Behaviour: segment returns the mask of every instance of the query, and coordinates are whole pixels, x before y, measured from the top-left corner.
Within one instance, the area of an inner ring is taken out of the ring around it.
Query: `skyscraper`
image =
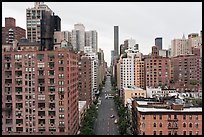
[[[162,50],[162,37],[159,37],[155,38],[155,46],[159,47],[158,48],[158,50]]]
[[[41,43],[41,45],[40,50],[44,50],[45,48],[49,50],[53,50],[54,32],[55,31],[60,31],[61,29],[61,20],[58,16],[54,15],[53,11],[46,5],[42,2],[35,2],[35,7],[26,9],[27,31],[27,39],[31,41],[32,42],[36,42]]]
[[[35,2],[35,6],[32,8],[30,8],[26,9],[26,17],[27,33],[27,39],[28,39],[32,42],[36,42],[34,41],[40,42],[41,40],[41,26],[42,12],[44,11],[48,11],[50,14],[51,15],[53,14],[52,10],[46,5],[42,2]]]
[[[116,56],[116,58],[119,54],[119,48],[118,50],[119,46],[119,31],[118,33],[119,29],[118,26],[114,26],[114,56]]]
[[[114,52],[114,50],[111,50],[111,65],[113,65]]]
[[[91,47],[93,52],[97,53],[98,49],[98,42],[97,35],[97,31],[93,30],[89,30],[91,31],[86,31],[85,34],[85,46],[90,46]]]
[[[85,41],[85,28],[83,24],[79,23],[78,24],[74,24],[74,30],[72,30],[72,43],[74,50],[79,51],[84,51]]]

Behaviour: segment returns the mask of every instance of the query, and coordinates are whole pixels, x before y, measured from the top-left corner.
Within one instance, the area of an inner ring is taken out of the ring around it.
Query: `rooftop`
[[[122,89],[127,90],[144,90],[140,88],[135,86],[127,86],[129,87],[125,87]]]
[[[202,107],[197,107],[183,108],[183,110],[177,110],[162,108],[149,108],[141,107],[137,107],[137,110],[141,112],[202,112]]]

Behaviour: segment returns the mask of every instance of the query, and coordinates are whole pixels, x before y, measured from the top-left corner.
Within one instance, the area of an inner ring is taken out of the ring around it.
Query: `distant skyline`
[[[186,38],[189,33],[199,33],[202,29],[202,2],[126,2],[59,2],[45,2],[45,4],[49,6],[55,14],[61,18],[61,31],[70,31],[74,28],[74,24],[79,23],[84,24],[86,30],[96,30],[98,33],[98,48],[100,48],[104,51],[105,59],[109,67],[111,60],[111,52],[114,48],[114,26],[119,26],[119,45],[123,43],[125,39],[134,38],[139,45],[139,50],[144,54],[148,54],[151,52],[151,48],[155,43],[155,37],[162,37],[163,49],[168,49],[171,44],[171,40],[175,38],[182,38],[183,34],[185,34]],[[34,2],[2,2],[2,27],[5,26],[5,17],[12,17],[16,19],[16,25],[25,29],[26,29],[26,9],[34,7]]]

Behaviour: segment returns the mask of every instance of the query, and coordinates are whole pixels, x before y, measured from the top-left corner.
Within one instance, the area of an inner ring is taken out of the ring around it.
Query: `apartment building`
[[[182,104],[178,104],[174,103],[170,105],[163,103],[143,101],[138,101],[134,100],[132,104],[132,108],[133,132],[134,135],[202,135],[202,107],[192,107],[184,108]]]
[[[173,56],[184,55],[191,54],[192,52],[192,47],[195,47],[200,48],[200,52],[201,54],[199,55],[203,56],[201,55],[202,53],[202,32],[201,30],[200,35],[197,33],[192,33],[188,34],[188,38],[185,38],[184,34],[182,38],[183,39],[173,39],[171,43],[172,56],[175,57]]]
[[[165,57],[159,56],[158,47],[156,46],[152,46],[152,54],[149,56],[145,57],[144,64],[145,72],[145,88],[146,86],[151,87],[157,87],[161,85],[169,85],[169,81],[171,74],[170,76],[171,70],[171,63],[169,58],[167,57]]]
[[[144,88],[145,84],[144,75],[145,75],[144,68],[144,59],[141,57],[136,57],[135,60],[135,86],[142,88]]]
[[[27,45],[19,42],[18,46],[8,47],[2,49],[2,113],[2,134],[41,134],[45,135],[52,134],[63,134],[72,135],[76,134],[79,129],[78,95],[78,66],[77,55],[64,48],[57,48],[52,51],[39,51],[39,45]]]
[[[171,64],[172,62],[171,69],[172,73],[171,78],[171,83],[170,83],[172,88],[175,88],[182,92],[187,91],[201,91],[202,89],[202,82],[201,84],[202,78],[202,57],[200,57],[200,54],[198,54],[194,53],[196,54],[182,55],[181,55],[174,57],[171,58]],[[192,50],[194,51],[196,49],[198,50],[197,53],[201,53],[200,52],[198,48],[196,48]]]
[[[92,103],[92,73],[91,68],[92,70],[91,62],[91,58],[87,56],[86,56],[84,52],[79,52],[81,53],[78,53],[78,76],[79,84],[78,82],[79,92],[79,100],[82,101],[86,101],[86,107],[89,108],[89,107]]]
[[[127,105],[128,99],[136,97],[139,98],[146,98],[146,90],[144,90],[135,86],[129,86],[127,87],[122,89],[123,97],[122,95],[123,102],[125,107],[127,107]]]

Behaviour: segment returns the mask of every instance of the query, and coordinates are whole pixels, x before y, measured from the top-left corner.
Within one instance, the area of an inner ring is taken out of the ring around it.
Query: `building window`
[[[59,121],[59,125],[62,126],[64,126],[64,121]]]
[[[39,70],[38,73],[38,75],[43,76],[44,74],[44,70]]]
[[[64,64],[64,61],[63,60],[59,60],[58,63],[59,64]]]
[[[48,84],[54,84],[55,82],[54,83],[54,78],[49,78],[48,80]]]
[[[174,131],[174,135],[177,135],[177,131]]]
[[[154,123],[153,126],[156,127],[156,123]]]
[[[59,119],[64,119],[64,114],[60,114],[59,117]]]
[[[44,54],[37,54],[37,59],[39,60],[43,60],[44,58]]]
[[[174,127],[177,128],[177,124],[178,123],[174,122]]]
[[[156,135],[156,131],[153,131],[153,135]]]
[[[43,68],[44,67],[44,63],[38,63],[38,68]]]
[[[59,112],[64,112],[64,108],[59,108]]]
[[[183,123],[183,127],[186,127],[186,123]]]
[[[145,123],[142,123],[142,128],[145,128]]]
[[[192,135],[192,131],[189,131],[189,135]]]
[[[22,55],[18,54],[20,55],[16,55],[14,56],[15,60],[18,60],[22,59]]]
[[[192,127],[192,123],[189,123],[189,127]]]
[[[189,119],[192,120],[192,115],[189,115]]]
[[[196,115],[196,120],[198,120],[198,115]]]
[[[54,62],[49,62],[48,65],[48,67],[53,68],[54,68]]]
[[[200,132],[196,131],[195,135],[200,135],[198,133]]]
[[[142,135],[145,135],[145,132],[143,132]]]
[[[160,123],[160,127],[162,127],[162,123]]]
[[[156,120],[156,115],[153,115],[154,120]]]
[[[162,120],[162,115],[159,115],[160,120]]]
[[[64,105],[64,101],[59,101],[59,106],[63,106]]]
[[[59,67],[59,69],[58,67],[59,71],[64,71],[64,67]]]
[[[57,90],[60,92],[64,92],[64,88],[62,87],[61,87]]]
[[[195,127],[198,128],[198,123],[195,123]]]
[[[171,135],[171,131],[168,131],[168,135]]]
[[[174,115],[174,119],[177,119],[177,115]]]
[[[183,115],[183,120],[186,120],[186,115]]]
[[[58,74],[59,78],[64,78],[64,74],[59,74],[59,76]]]
[[[54,76],[54,70],[49,70],[48,73],[49,76]]]
[[[162,131],[160,131],[160,135],[162,135]]]
[[[168,125],[169,129],[171,127],[171,123],[169,121]]]
[[[142,115],[142,119],[145,120],[145,115]]]
[[[186,135],[186,131],[183,131],[183,135]]]
[[[59,81],[59,83],[58,81],[59,85],[64,85],[64,81]]]
[[[168,115],[168,119],[171,119],[171,115]]]

